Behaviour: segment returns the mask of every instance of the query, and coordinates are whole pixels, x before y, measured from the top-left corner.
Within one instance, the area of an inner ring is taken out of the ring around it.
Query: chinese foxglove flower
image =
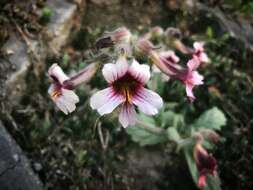
[[[91,97],[90,104],[93,109],[97,109],[100,115],[111,113],[115,108],[121,105],[119,117],[119,121],[122,125],[124,127],[135,124],[136,120],[136,113],[134,105],[138,107],[142,112],[148,115],[154,115],[158,113],[158,109],[162,107],[163,103],[162,99],[159,95],[152,91],[143,87],[150,78],[150,69],[148,65],[140,64],[135,60],[129,65],[125,57],[122,56],[118,58],[115,64],[110,63],[103,66],[102,72],[104,77],[109,84],[109,87],[103,90],[99,91]]]
[[[206,185],[206,178],[208,174],[209,174],[215,177],[217,176],[217,162],[215,158],[204,149],[200,143],[197,143],[194,148],[194,157],[195,161],[199,174],[198,183],[198,187],[200,188],[204,188]]]
[[[176,55],[171,52],[170,51],[169,55],[167,51],[165,54],[158,54],[158,53],[154,51],[150,51],[150,57],[153,63],[164,73],[171,77],[181,81],[185,84],[187,97],[192,101],[196,98],[195,97],[192,91],[195,86],[203,84],[203,76],[199,74],[196,70],[198,67],[200,63],[197,59],[192,58],[194,59],[189,60],[187,64],[187,68],[185,68],[178,64],[176,63],[180,60],[176,57]]]
[[[187,69],[188,67],[186,74],[182,76],[182,80],[184,83],[186,87],[186,93],[190,100],[192,101],[196,98],[195,97],[192,91],[193,91],[193,88],[197,85],[202,85],[204,77],[197,72],[196,69],[197,69],[199,65],[199,61],[198,61],[193,58],[194,59],[189,60],[187,64]]]
[[[76,107],[75,104],[79,102],[79,100],[78,96],[74,93],[73,89],[80,84],[86,82],[92,78],[96,72],[98,67],[98,63],[94,63],[90,64],[78,73],[73,76],[69,78],[62,70],[57,64],[54,64],[49,68],[48,73],[51,78],[52,78],[53,82],[50,86],[48,90],[48,94],[49,93],[51,98],[56,104],[58,108],[66,114],[70,113],[74,111]]]
[[[79,98],[78,97],[68,86],[64,86],[64,82],[69,80],[69,78],[62,70],[57,64],[53,64],[49,69],[48,72],[49,76],[53,79],[53,83],[50,86],[48,90],[48,92],[51,98],[56,104],[58,108],[66,114],[73,112],[76,108],[75,104],[79,102]]]

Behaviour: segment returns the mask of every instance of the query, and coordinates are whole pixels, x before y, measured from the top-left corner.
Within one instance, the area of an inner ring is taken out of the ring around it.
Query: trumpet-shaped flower
[[[188,61],[187,66],[187,72],[186,74],[182,79],[186,87],[186,93],[190,100],[191,101],[192,101],[196,98],[195,97],[193,93],[193,88],[197,85],[202,85],[204,77],[197,72],[196,69],[197,69],[199,65],[199,61],[195,59],[192,59]]]
[[[198,184],[199,188],[204,188],[206,185],[206,176],[209,174],[213,176],[217,176],[217,163],[215,158],[204,149],[200,143],[197,143],[194,148],[194,157],[195,161],[199,174]]]
[[[93,109],[97,109],[100,115],[111,113],[115,108],[121,105],[120,109],[119,120],[123,127],[135,124],[136,120],[136,113],[134,105],[138,107],[142,112],[148,115],[154,115],[158,113],[158,109],[162,108],[163,102],[161,97],[156,93],[143,87],[150,78],[150,69],[148,65],[140,64],[135,60],[129,65],[125,57],[122,56],[118,58],[115,64],[105,64],[102,70],[103,75],[106,80],[109,84],[109,87],[96,93],[91,97],[90,104]]]
[[[194,86],[203,84],[203,76],[199,74],[196,70],[198,68],[200,63],[199,60],[194,58],[188,61],[187,65],[187,69],[176,63],[180,60],[179,59],[173,52],[166,52],[162,54],[159,54],[154,51],[151,51],[150,56],[150,57],[153,62],[162,72],[166,74],[170,77],[177,79],[181,81],[185,84],[187,97],[192,101],[196,98],[195,97],[192,91],[193,91]]]
[[[63,84],[70,79],[69,78],[62,70],[57,64],[53,64],[49,69],[48,72],[49,76],[53,79],[53,83],[50,86],[48,90],[48,92],[51,98],[56,104],[58,108],[66,114],[73,112],[76,108],[75,104],[80,101],[78,97],[70,88]]]

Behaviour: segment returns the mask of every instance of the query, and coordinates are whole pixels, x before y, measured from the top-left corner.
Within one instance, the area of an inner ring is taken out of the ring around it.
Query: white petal
[[[79,98],[74,91],[62,88],[62,93],[65,98],[66,99],[70,102],[74,103],[74,104],[79,102]]]
[[[200,52],[204,51],[204,43],[202,42],[194,42],[193,46],[196,51],[202,51]]]
[[[123,76],[128,71],[129,65],[125,56],[121,56],[117,59],[116,63],[117,77],[119,78]]]
[[[49,68],[48,73],[49,75],[56,78],[60,83],[61,84],[63,84],[64,81],[69,79],[69,78],[58,65],[59,64],[54,63],[56,64],[54,64]]]
[[[90,103],[90,104],[93,109],[97,109],[101,116],[102,115],[112,112],[117,106],[125,101],[125,98],[122,96],[114,93],[112,88],[110,87],[95,93],[91,98]]]
[[[102,70],[103,75],[105,79],[108,83],[111,83],[115,81],[115,79],[116,81],[118,77],[117,76],[117,72],[116,65],[111,63],[107,63],[109,64],[105,64]]]
[[[200,61],[206,63],[210,62],[210,61],[206,53],[205,54],[204,52],[200,54]]]
[[[146,83],[150,78],[150,67],[148,65],[144,64],[140,64],[134,59],[131,66],[129,67],[129,71],[131,74],[132,75],[138,80],[142,83]]]
[[[134,125],[136,122],[136,112],[134,106],[130,104],[123,104],[121,108],[121,110],[119,116],[119,121],[125,129],[128,125]]]
[[[61,97],[59,98],[54,99],[55,102],[58,108],[67,115],[68,114],[68,110],[63,99]]]
[[[64,104],[70,114],[72,112],[76,109],[76,107],[75,103],[71,102],[72,100],[69,99],[64,96],[60,97],[60,99],[62,99],[63,104]]]
[[[148,115],[154,115],[158,113],[158,109],[160,109],[163,105],[163,101],[161,97],[156,93],[150,90],[144,88],[140,90],[137,95],[133,97],[133,103],[138,106],[139,109],[144,113]]]
[[[124,56],[120,56],[116,62],[115,64],[109,63],[104,65],[103,69],[102,70],[103,75],[107,82],[110,83],[114,82],[116,80],[121,77],[127,72],[128,68],[128,63],[125,57]]]
[[[192,73],[192,79],[191,80],[192,84],[197,85],[202,85],[203,83],[203,79],[205,78],[196,71],[195,71],[193,72]]]

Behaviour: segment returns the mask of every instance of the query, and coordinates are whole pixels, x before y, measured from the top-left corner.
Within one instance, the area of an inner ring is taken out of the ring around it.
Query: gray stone
[[[54,1],[49,1],[48,0],[47,5],[52,11],[52,18],[50,18],[50,22],[48,26],[48,34],[50,39],[49,42],[50,47],[54,49],[57,53],[59,51],[61,47],[65,44],[68,37],[70,33],[70,31],[73,26],[73,22],[72,22],[75,15],[75,13],[77,9],[77,5],[66,1],[64,0],[52,0]]]
[[[29,160],[27,158],[22,152],[20,148],[15,142],[5,129],[0,120],[0,190],[41,190],[43,189],[43,185],[33,171],[30,166]]]

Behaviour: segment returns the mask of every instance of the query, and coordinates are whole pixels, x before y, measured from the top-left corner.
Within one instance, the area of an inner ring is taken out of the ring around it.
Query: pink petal
[[[205,78],[196,71],[195,71],[193,72],[192,73],[192,79],[191,80],[192,84],[197,85],[202,85],[203,83],[203,79]]]
[[[125,101],[125,98],[122,96],[114,93],[112,88],[110,87],[103,90],[99,91],[92,96],[90,100],[90,104],[93,109],[97,109],[97,110],[101,116],[102,115],[107,114],[112,112],[117,106]]]
[[[195,98],[194,93],[193,95],[193,91],[192,91],[194,86],[190,84],[186,84],[186,91],[187,97],[191,100],[189,101],[193,101]]]
[[[130,104],[123,104],[121,108],[120,114],[119,117],[119,121],[125,129],[128,125],[134,125],[136,122],[136,112],[134,106]]]
[[[199,59],[195,58],[192,59],[187,62],[187,64],[188,70],[191,71],[195,70],[199,67],[200,63]]]
[[[131,74],[133,76],[139,81],[144,84],[150,79],[150,67],[148,65],[144,64],[140,64],[134,59],[131,66],[129,67],[129,71]]]
[[[50,76],[55,78],[61,83],[59,84],[63,84],[63,82],[69,79],[69,78],[58,65],[59,64],[54,63],[56,64],[54,64],[49,68],[48,73]]]
[[[178,63],[180,60],[178,56],[176,55],[174,51],[168,50],[169,51],[162,52],[161,51],[160,56],[164,57],[165,59],[170,60],[171,59],[173,63]]]
[[[200,188],[204,188],[206,185],[206,175],[202,174],[199,176],[198,183],[198,187]]]
[[[163,101],[161,97],[156,93],[152,91],[145,88],[143,88],[139,90],[138,94],[133,97],[133,103],[138,106],[139,109],[144,113],[148,115],[154,115],[158,113],[158,109],[160,109],[163,105]]]

